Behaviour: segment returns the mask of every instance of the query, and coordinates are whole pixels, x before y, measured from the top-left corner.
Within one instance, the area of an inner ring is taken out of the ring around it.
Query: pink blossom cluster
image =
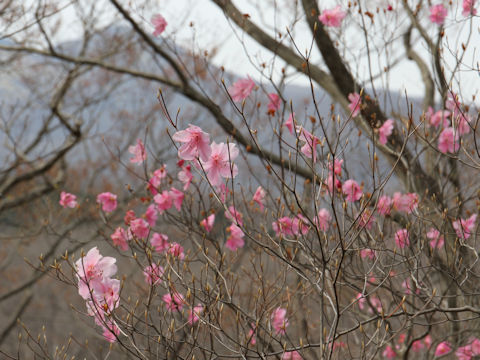
[[[286,328],[288,327],[289,323],[289,322],[286,316],[287,310],[283,308],[279,307],[278,307],[272,312],[271,317],[271,323],[274,330],[278,335],[285,335],[286,333]]]
[[[480,356],[480,340],[477,338],[470,338],[469,343],[465,345],[460,347],[455,351],[455,355],[456,355],[458,360],[471,360],[478,356]]]
[[[301,214],[297,214],[294,218],[286,217],[286,216],[278,219],[272,223],[272,227],[276,234],[276,236],[296,236],[305,235],[309,232],[310,226],[309,228],[309,223],[307,218]]]
[[[467,239],[471,236],[472,232],[474,231],[477,214],[472,214],[469,218],[465,219],[461,219],[461,218],[457,220],[452,223],[453,227],[455,230],[458,237],[466,240]]]
[[[76,195],[62,191],[60,195],[60,199],[59,204],[65,208],[75,208],[78,204],[76,199]]]
[[[104,338],[111,342],[115,342],[120,330],[112,317],[113,310],[119,306],[119,301],[120,281],[111,277],[117,272],[116,259],[112,257],[103,257],[99,252],[96,246],[88,251],[88,253],[76,261],[76,270],[77,284],[80,296],[85,300],[89,315],[94,317],[96,324],[102,327]]]

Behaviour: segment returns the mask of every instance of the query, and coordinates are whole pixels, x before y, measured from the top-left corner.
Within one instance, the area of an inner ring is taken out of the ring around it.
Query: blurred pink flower
[[[393,206],[397,211],[402,212],[409,214],[415,210],[418,206],[419,198],[418,200],[418,195],[416,193],[412,193],[402,194],[398,192],[395,192],[392,201],[393,202]]]
[[[387,119],[379,129],[379,143],[383,145],[385,145],[387,142],[388,137],[392,134],[394,126],[394,121],[391,119]]]
[[[172,198],[173,204],[178,211],[180,212],[184,197],[184,193],[181,191],[173,187],[170,189],[169,193],[171,200]]]
[[[199,321],[200,317],[199,316],[204,310],[204,306],[200,304],[199,304],[193,308],[194,309],[189,310],[188,320],[188,324],[192,326],[194,324]]]
[[[286,126],[287,128],[292,135],[293,133],[293,129],[295,125],[294,121],[295,113],[291,113],[290,115],[284,124],[285,128]]]
[[[280,98],[277,94],[273,93],[267,94],[270,101],[268,104],[267,108],[269,113],[275,113],[275,111],[279,109],[281,103],[281,99]]]
[[[150,242],[156,252],[161,253],[166,252],[170,247],[170,245],[168,241],[168,236],[164,234],[158,233],[154,233],[150,239]]]
[[[172,206],[173,204],[173,200],[171,196],[171,193],[166,190],[165,190],[160,194],[158,194],[154,196],[154,200],[157,206],[157,211],[158,209],[159,214],[163,214],[165,210],[169,210]]]
[[[248,76],[247,79],[242,79],[238,80],[230,87],[229,87],[228,91],[233,101],[238,102],[242,101],[247,98],[255,87],[256,85],[254,81]]]
[[[271,316],[271,320],[272,326],[274,329],[277,335],[284,335],[286,332],[286,328],[288,327],[289,323],[288,319],[286,317],[286,309],[279,307],[272,312]]]
[[[98,195],[97,196],[97,203],[101,204],[103,212],[111,212],[115,210],[117,206],[117,195],[113,194],[109,192],[105,192]]]
[[[131,164],[132,163],[141,163],[146,160],[146,154],[144,145],[140,138],[139,140],[138,138],[136,146],[130,146],[128,150],[134,157],[130,159]]]
[[[143,273],[145,278],[145,282],[149,285],[155,285],[159,282],[160,282],[162,277],[164,273],[164,271],[163,267],[157,264],[153,263],[151,266],[147,266],[144,270]]]
[[[163,296],[162,298],[166,305],[168,311],[181,311],[185,303],[184,296],[178,292],[174,292],[173,295],[169,293],[164,295]]]
[[[323,25],[333,27],[340,27],[342,21],[345,17],[346,16],[346,12],[342,11],[340,5],[337,5],[334,9],[324,10],[318,18]]]
[[[403,248],[410,245],[409,236],[407,229],[399,229],[395,234],[395,243],[398,248]]]
[[[441,25],[443,24],[445,19],[447,15],[447,10],[444,6],[443,4],[436,4],[438,5],[433,5],[430,9],[430,14],[429,19],[434,23]]]
[[[59,204],[65,208],[70,207],[68,208],[73,208],[77,206],[76,196],[70,193],[68,193],[64,191],[62,191],[60,195],[60,199]]]
[[[235,144],[229,143],[228,145],[224,143],[218,144],[212,141],[210,156],[203,164],[204,169],[212,186],[218,186],[221,181],[221,177],[226,178],[234,178],[238,173],[237,165],[232,162],[237,158],[239,151]]]
[[[392,206],[392,199],[388,196],[381,196],[378,201],[376,210],[377,210],[378,213],[385,216],[390,214]]]
[[[168,25],[165,19],[162,15],[158,14],[152,15],[151,22],[155,29],[154,30],[153,34],[154,36],[158,36],[162,33],[163,33],[167,25]]]
[[[476,0],[463,0],[462,4],[463,12],[462,10],[462,15],[466,17],[472,15],[476,15],[477,13],[477,9],[475,9],[475,4]]]
[[[473,231],[475,227],[476,217],[477,219],[477,214],[474,214],[467,219],[460,219],[453,222],[453,227],[455,230],[458,237],[461,238],[468,239]]]
[[[173,140],[184,143],[178,150],[178,155],[181,159],[188,160],[193,160],[199,157],[203,161],[207,161],[209,158],[212,150],[209,144],[209,134],[203,132],[201,128],[190,124],[186,130],[182,130],[177,132],[172,136]]]
[[[440,152],[445,153],[449,152],[454,153],[458,151],[460,145],[460,141],[458,133],[454,129],[453,127],[446,127],[441,133],[439,137],[438,144],[438,148]]]
[[[235,224],[231,224],[227,229],[228,232],[230,232],[230,236],[228,237],[226,242],[225,245],[229,250],[234,251],[235,251],[240,248],[243,248],[244,244],[244,238],[243,240],[244,235],[243,231],[236,225]]]
[[[382,351],[382,356],[385,358],[390,359],[394,359],[396,356],[397,355],[393,349],[390,345],[387,345],[383,352]]]
[[[201,221],[200,224],[204,228],[207,233],[211,231],[212,230],[215,219],[215,214],[211,214],[206,218]]]
[[[146,239],[148,236],[150,229],[149,225],[145,220],[141,218],[133,219],[130,223],[130,229],[133,235],[134,235],[139,239]]]
[[[434,228],[430,228],[426,235],[428,239],[432,240],[428,243],[432,249],[438,248],[439,249],[443,247],[444,245],[444,237],[442,236],[441,235],[439,231]]]
[[[319,210],[317,215],[314,219],[314,223],[318,226],[319,229],[323,231],[327,231],[329,227],[329,223],[331,222],[332,218],[328,210],[324,208],[323,208]]]
[[[356,93],[351,93],[348,95],[348,99],[350,102],[349,106],[348,106],[351,112],[352,117],[355,117],[360,113],[361,109],[361,104],[362,106],[360,94]]]
[[[155,204],[150,204],[147,209],[144,215],[144,217],[150,226],[150,227],[154,227],[156,223],[158,216]]]
[[[264,189],[260,186],[259,186],[256,191],[254,195],[252,200],[257,203],[262,211],[263,211],[264,207],[264,201],[266,193]]]
[[[349,179],[343,184],[342,189],[343,192],[346,196],[346,200],[352,202],[359,201],[363,194],[361,189],[357,182],[355,180]]]
[[[439,343],[436,348],[434,356],[439,357],[449,353],[452,349],[450,344],[448,342],[444,341],[440,343]]]
[[[129,248],[127,240],[128,240],[127,233],[123,228],[119,227],[118,226],[112,235],[111,234],[111,238],[112,240],[114,245],[120,248],[120,250],[125,251]]]

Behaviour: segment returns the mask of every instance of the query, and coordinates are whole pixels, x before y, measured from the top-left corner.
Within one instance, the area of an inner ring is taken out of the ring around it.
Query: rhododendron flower
[[[302,357],[298,351],[292,351],[290,352],[285,352],[282,356],[282,360],[302,360]]]
[[[189,165],[184,166],[182,169],[178,174],[178,178],[184,185],[183,190],[186,191],[189,187],[192,181],[193,177],[192,173],[191,172],[191,166]]]
[[[184,249],[179,243],[175,242],[173,242],[172,244],[171,242],[169,249],[168,248],[168,253],[177,258],[180,260],[183,260],[185,255],[184,254]]]
[[[346,200],[352,202],[359,201],[363,194],[361,189],[357,182],[351,179],[349,179],[343,184],[342,189],[343,192],[346,196]]]
[[[266,193],[264,189],[260,186],[259,186],[256,191],[253,197],[253,201],[257,203],[260,207],[260,210],[263,211],[264,207],[264,201]]]
[[[362,310],[365,308],[366,304],[366,299],[361,292],[356,295],[356,299],[358,304],[359,309]]]
[[[268,113],[272,114],[276,113],[274,112],[279,109],[281,103],[281,99],[280,98],[277,94],[273,93],[269,93],[271,94],[268,94],[269,102],[267,106],[268,110]]]
[[[341,191],[342,189],[342,184],[341,182],[334,173],[330,172],[329,173],[327,177],[327,187],[330,194],[333,194],[333,190],[336,189],[337,191]]]
[[[434,356],[439,357],[449,353],[452,349],[450,344],[446,341],[442,341],[444,342],[439,343],[436,348]]]
[[[381,196],[378,201],[376,211],[380,214],[385,216],[390,214],[392,206],[392,199],[388,196]]]
[[[213,227],[215,219],[215,214],[211,214],[206,218],[201,221],[200,224],[205,230],[207,233],[211,231]]]
[[[116,273],[117,269],[116,264],[115,266],[116,259],[112,257],[105,257],[101,256],[96,246],[88,251],[88,253],[80,259],[76,261],[76,269],[78,281],[79,293],[85,300],[90,299],[90,294],[89,287],[91,287],[93,282],[98,281],[102,282],[104,278],[108,278],[112,276]]]
[[[117,195],[113,194],[109,192],[105,192],[98,195],[97,196],[97,203],[98,203],[102,206],[102,210],[105,212],[112,212],[116,209],[117,205]]]
[[[196,306],[191,310],[189,310],[188,320],[188,324],[192,326],[194,324],[199,321],[200,317],[199,316],[204,310],[204,306],[200,304],[199,304]]]
[[[429,244],[432,249],[438,248],[442,248],[444,245],[444,237],[442,236],[441,235],[439,231],[434,228],[430,228],[426,235],[431,240]]]
[[[128,240],[127,236],[127,232],[122,228],[118,227],[111,236],[114,245],[120,248],[120,250],[125,251],[129,248],[127,240]]]
[[[140,138],[139,140],[138,138],[136,146],[130,146],[128,150],[134,157],[130,159],[131,164],[132,163],[141,163],[146,160],[146,154],[144,145]]]
[[[167,175],[166,165],[164,164],[162,167],[154,171],[153,175],[150,179],[148,183],[148,190],[155,196],[158,192],[157,188],[158,189],[162,181]]]
[[[342,21],[345,17],[346,16],[346,12],[342,11],[340,5],[337,5],[334,9],[324,10],[320,16],[318,18],[321,23],[326,26],[335,27],[340,27]]]
[[[190,124],[188,128],[184,130],[176,132],[172,137],[175,141],[185,143],[178,149],[178,155],[181,159],[188,160],[193,160],[199,157],[203,161],[207,161],[209,158],[212,150],[209,144],[210,138],[208,134],[202,131],[201,127],[195,126]]]
[[[288,236],[292,236],[294,235],[293,228],[293,220],[288,217],[282,217],[277,220],[277,221],[272,223],[272,227],[275,232],[276,232],[276,236],[284,235]]]
[[[476,217],[477,219],[477,214],[474,214],[467,219],[460,219],[453,222],[453,227],[455,230],[458,237],[461,238],[468,239],[473,231],[475,227]]]
[[[307,218],[301,214],[297,214],[297,215],[292,221],[292,230],[295,235],[306,235],[308,232],[310,227],[308,225],[309,222]]]
[[[361,258],[370,258],[368,259],[373,260],[376,256],[376,251],[372,249],[368,249],[362,249],[360,252],[360,253]]]
[[[133,220],[132,220],[130,224],[130,229],[133,235],[134,235],[139,239],[146,239],[148,236],[150,229],[149,225],[144,219],[138,218]]]
[[[158,216],[155,204],[150,204],[147,209],[144,215],[144,217],[149,225],[151,226],[149,227],[154,227],[156,223]]]
[[[70,207],[68,208],[73,208],[77,206],[76,195],[62,191],[60,195],[60,199],[59,204],[65,208]]]
[[[112,343],[116,341],[117,340],[116,335],[117,337],[120,333],[120,330],[117,325],[113,324],[111,326],[107,327],[106,328],[103,324],[102,326],[103,330],[102,336],[104,337],[104,339]]]
[[[454,153],[458,151],[460,145],[460,141],[458,133],[454,129],[453,127],[449,127],[444,129],[441,133],[439,137],[438,144],[438,148],[440,152],[445,153],[449,152]]]
[[[174,292],[173,295],[169,293],[164,295],[163,295],[162,299],[165,303],[168,311],[181,311],[185,303],[184,296],[178,292]]]
[[[394,359],[396,356],[397,355],[393,349],[390,345],[387,345],[383,352],[382,351],[382,356],[385,358],[390,359]]]
[[[211,185],[218,186],[221,181],[221,177],[228,178],[235,177],[238,173],[238,167],[232,162],[235,160],[239,153],[238,149],[235,144],[229,143],[228,145],[224,143],[218,144],[212,141],[211,148],[211,154],[206,162],[202,163],[203,167],[206,172]]]
[[[286,126],[287,128],[292,135],[293,133],[293,129],[295,125],[294,122],[295,113],[291,113],[287,120],[284,124],[285,128]]]
[[[236,251],[239,248],[243,248],[244,244],[244,233],[237,225],[233,224],[231,224],[227,229],[228,232],[230,232],[230,236],[228,237],[226,242],[225,245],[228,249],[232,251]]]
[[[305,144],[301,147],[300,151],[305,155],[310,158],[312,158],[313,162],[316,162],[317,156],[317,145],[321,144],[320,140],[315,136],[300,126],[297,127],[297,131],[299,134],[299,140],[305,142]]]
[[[158,253],[162,253],[167,251],[170,247],[170,243],[168,241],[168,236],[164,234],[158,233],[154,233],[150,239],[150,242],[152,246]]]
[[[324,208],[323,208],[321,209],[320,209],[317,215],[314,219],[314,223],[323,231],[327,231],[329,227],[329,224],[332,219],[332,218],[328,210]]]
[[[473,359],[474,355],[471,347],[468,343],[467,345],[460,347],[455,351],[455,354],[458,360],[469,360]]]
[[[253,328],[249,330],[247,337],[248,340],[249,338],[249,344],[251,345],[255,345],[256,343],[255,331]],[[253,322],[252,327],[255,327],[255,325]]]
[[[395,243],[397,247],[402,248],[403,248],[410,245],[409,236],[407,229],[399,229],[395,234]]]
[[[256,85],[254,81],[248,76],[247,79],[241,79],[237,81],[232,85],[234,86],[229,87],[228,91],[233,101],[238,102],[242,101],[247,98],[255,87]]]
[[[476,15],[477,13],[477,9],[474,8],[476,0],[463,0],[462,4],[463,12],[462,10],[462,15],[466,17],[472,15]]]
[[[237,224],[237,223],[241,226],[243,226],[243,214],[236,210],[234,206],[229,206],[229,207],[225,212],[225,217],[233,223]]]
[[[387,144],[387,138],[392,134],[394,126],[394,121],[391,119],[387,119],[379,129],[378,131],[379,135],[379,143],[383,145]]]
[[[332,167],[332,162],[329,162],[328,166],[330,173],[333,171],[335,175],[341,176],[342,174],[342,167],[344,160],[342,159],[335,159]]]
[[[164,273],[164,271],[163,267],[157,264],[154,263],[150,266],[145,267],[144,271],[143,272],[145,278],[145,282],[149,285],[155,285],[159,283],[157,282],[160,282],[162,277]]]
[[[89,284],[92,291],[89,300],[93,297],[95,301],[102,305],[104,311],[108,311],[110,312],[117,308],[119,304],[119,300],[120,282],[118,279],[114,279],[106,277],[101,280],[103,281],[93,281]]]
[[[413,342],[411,348],[413,352],[418,352],[425,348],[425,345],[419,340],[417,340]]]
[[[129,226],[131,221],[137,218],[134,211],[132,210],[128,210],[125,214],[124,218],[124,222],[126,226]]]
[[[449,123],[448,117],[451,115],[451,112],[447,110],[440,110],[434,113],[433,114],[433,109],[432,112],[429,118],[430,125],[431,125],[437,128],[440,126],[444,127],[442,128],[448,127]],[[431,107],[429,107],[430,111]]]
[[[455,129],[459,136],[461,136],[470,132],[470,125],[471,119],[469,114],[461,112],[460,112],[454,117],[454,121]]]
[[[434,23],[441,25],[443,24],[445,19],[447,15],[447,10],[444,6],[443,4],[439,4],[432,6],[430,9],[430,14],[429,19]]]
[[[221,183],[215,190],[217,191],[219,198],[222,203],[225,203],[227,196],[230,192],[227,186],[223,183]]]
[[[419,198],[418,200],[418,195],[415,193],[402,194],[397,192],[395,192],[392,201],[393,202],[393,206],[397,211],[402,212],[409,214],[415,210],[418,206]]]
[[[407,229],[399,229],[395,234],[395,244],[401,249],[402,249],[406,246],[409,246],[410,244],[410,240],[409,235]]]
[[[348,99],[350,102],[349,106],[348,106],[351,112],[352,117],[356,117],[360,112],[362,103],[361,102],[361,98],[360,94],[356,93],[351,93],[348,95]]]
[[[169,193],[171,200],[172,198],[173,204],[178,211],[180,212],[184,197],[184,193],[181,191],[173,187],[172,187]]]
[[[167,210],[171,208],[173,204],[173,200],[171,196],[171,193],[165,190],[160,194],[158,194],[154,196],[154,200],[156,204],[158,212],[162,214]]]
[[[162,15],[158,14],[152,15],[151,22],[155,29],[153,33],[154,36],[158,36],[162,33],[163,33],[167,25],[168,25],[165,19]]]
[[[279,307],[272,312],[271,317],[271,323],[277,335],[284,335],[286,332],[286,328],[288,327],[289,323],[288,319],[286,317],[286,309]]]

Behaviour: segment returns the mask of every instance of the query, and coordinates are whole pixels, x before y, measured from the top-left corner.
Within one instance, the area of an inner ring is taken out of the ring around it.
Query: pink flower
[[[227,196],[230,192],[227,186],[223,183],[221,183],[220,186],[215,189],[218,193],[219,199],[220,197],[221,202],[225,203]]]
[[[342,189],[342,184],[341,182],[334,173],[330,171],[327,177],[327,185],[328,191],[332,194],[334,189],[338,190],[336,191],[341,191]]]
[[[134,157],[130,159],[131,164],[132,163],[141,163],[146,160],[146,154],[144,145],[140,138],[139,140],[138,138],[136,146],[130,146],[128,150]]]
[[[448,117],[451,115],[451,112],[447,110],[440,110],[431,115],[429,121],[431,125],[437,128],[440,126],[444,127],[442,128],[448,127],[449,123]]]
[[[359,201],[363,194],[361,189],[357,182],[351,179],[348,180],[344,182],[342,189],[343,192],[346,196],[346,200],[352,202]]]
[[[474,356],[470,345],[469,344],[458,348],[455,353],[456,356],[458,360],[471,360]]]
[[[148,236],[150,229],[149,225],[144,219],[138,218],[136,219],[131,221],[130,225],[130,229],[133,234],[134,235],[139,239],[146,239]]]
[[[162,15],[158,14],[152,15],[151,22],[155,29],[153,33],[154,36],[158,36],[162,33],[163,33],[167,25],[167,23],[165,19]]]
[[[158,233],[154,233],[150,239],[150,242],[156,252],[161,253],[166,252],[170,247],[170,245],[168,241],[168,236],[164,234]]]
[[[419,340],[417,340],[413,342],[411,348],[413,352],[418,352],[422,350],[426,346]]]
[[[335,159],[334,162],[333,167],[331,162],[329,162],[328,166],[330,173],[333,171],[335,175],[341,176],[342,174],[342,167],[344,160],[342,159]]]
[[[282,236],[280,235],[287,236],[292,236],[294,235],[293,228],[293,220],[288,217],[282,217],[277,220],[277,221],[272,223],[272,227],[275,232],[276,232],[276,236]]]
[[[235,144],[229,143],[228,145],[224,143],[217,144],[212,141],[211,148],[211,154],[207,161],[203,163],[203,167],[207,174],[209,180],[212,186],[218,186],[221,181],[221,177],[228,178],[235,177],[238,173],[238,168],[233,162],[239,153],[238,149]]]
[[[77,206],[76,196],[70,193],[69,193],[62,191],[60,195],[60,199],[59,204],[65,208],[70,207],[68,208],[73,208]]]
[[[101,204],[103,212],[111,212],[115,210],[117,206],[117,195],[113,194],[109,192],[105,192],[98,195],[97,196],[97,203]]]
[[[263,211],[264,207],[264,201],[266,193],[264,189],[260,186],[259,186],[256,191],[253,197],[253,201],[257,203],[260,207],[260,210]]]
[[[189,310],[188,320],[188,324],[192,326],[194,324],[199,321],[200,317],[199,316],[204,310],[204,306],[200,304],[199,304],[192,309],[194,310]]]
[[[454,118],[454,122],[456,131],[457,131],[459,136],[461,136],[470,132],[470,125],[471,119],[469,114],[463,112],[459,112]]]
[[[395,234],[395,243],[397,247],[402,248],[403,248],[410,245],[409,238],[409,234],[407,230],[408,229],[399,229]]]
[[[200,224],[204,228],[207,233],[211,231],[213,227],[215,219],[215,214],[211,214],[206,218],[201,221]]]
[[[295,235],[305,235],[307,234],[309,230],[309,226],[307,225],[309,222],[307,218],[301,214],[297,214],[297,216],[293,219],[292,224],[292,230]]]
[[[253,89],[254,89],[256,85],[254,81],[248,76],[248,78],[246,79],[241,79],[237,81],[232,85],[234,86],[229,87],[228,91],[233,101],[238,102],[245,100],[251,93]]]
[[[299,352],[297,351],[292,351],[290,352],[286,352],[283,354],[281,359],[284,360],[302,360],[302,358]]]
[[[155,205],[156,204],[150,204],[147,209],[144,215],[144,216],[150,227],[154,227],[156,223],[158,217],[157,212]]]
[[[127,232],[122,228],[118,227],[111,236],[114,245],[120,248],[120,250],[125,251],[129,248],[127,240],[128,240],[127,236]]]
[[[171,242],[169,249],[168,248],[168,253],[177,258],[180,260],[183,260],[185,255],[184,254],[184,249],[179,243],[173,242],[172,244]]]
[[[171,196],[171,193],[165,190],[160,194],[158,194],[154,196],[154,200],[157,206],[157,209],[160,214],[163,214],[163,212],[171,208],[173,204],[173,200]]]
[[[476,217],[477,219],[477,214],[473,214],[472,216],[465,220],[466,219],[460,219],[453,222],[453,227],[455,230],[458,237],[461,238],[468,239],[473,231],[475,227]]]
[[[106,340],[111,343],[115,342],[117,340],[117,336],[120,334],[120,330],[117,325],[113,324],[109,327],[106,327],[102,325],[103,331],[102,335],[104,338]]]
[[[430,348],[432,344],[432,339],[430,335],[427,335],[424,339],[425,347],[426,345],[427,349],[431,349]]]
[[[172,136],[173,140],[184,143],[178,150],[178,155],[181,159],[188,160],[193,160],[200,156],[201,161],[206,161],[209,159],[211,152],[211,148],[209,144],[209,136],[207,133],[203,132],[201,128],[190,124],[186,130],[178,131]]]
[[[152,178],[149,180],[147,188],[155,196],[158,192],[157,188],[158,189],[162,181],[162,179],[166,177],[167,174],[166,167],[165,163],[162,167],[154,171]]]
[[[299,134],[299,139],[300,141],[304,141],[305,143],[300,149],[303,154],[311,158],[312,158],[313,162],[316,162],[317,154],[317,145],[321,144],[320,140],[315,136],[300,126],[297,127],[297,131]]]
[[[186,191],[189,187],[192,181],[193,177],[192,173],[191,172],[191,166],[189,165],[184,166],[182,169],[178,174],[178,178],[184,185],[183,190]]]
[[[415,193],[402,194],[397,192],[394,194],[392,202],[393,202],[393,206],[397,211],[402,212],[409,214],[415,210],[418,206],[419,198],[418,200],[418,195]]]
[[[268,104],[267,109],[268,107],[268,113],[275,113],[275,111],[279,109],[281,103],[281,99],[280,98],[277,94],[273,93],[267,94],[270,101]]]
[[[426,235],[431,240],[429,244],[432,249],[438,248],[439,249],[443,247],[444,245],[444,237],[442,236],[441,235],[439,231],[434,228],[430,228]]]
[[[383,352],[382,351],[382,356],[385,358],[390,359],[394,359],[396,356],[397,355],[393,349],[390,345],[387,345]]]
[[[348,95],[348,99],[350,102],[349,106],[348,106],[352,114],[351,115],[352,117],[356,117],[360,112],[362,103],[361,104],[361,99],[360,94],[356,93],[351,93]]]
[[[463,0],[462,4],[463,12],[462,10],[462,15],[466,17],[471,15],[475,15],[477,14],[477,10],[474,8],[476,0]]]
[[[460,145],[460,141],[458,133],[456,133],[453,127],[449,127],[444,129],[441,133],[439,137],[438,144],[439,151],[443,153],[448,153],[446,152],[454,153],[458,151]]]
[[[287,128],[292,135],[293,133],[293,129],[295,125],[294,122],[295,113],[291,113],[287,120],[284,124],[285,128],[286,126]]]
[[[184,193],[179,190],[175,189],[177,188],[172,187],[169,193],[170,197],[172,200],[175,207],[178,211],[180,211],[182,203],[183,203],[184,195]]]
[[[274,329],[277,335],[284,335],[286,332],[286,328],[288,327],[289,323],[288,319],[286,317],[286,309],[279,307],[272,312],[271,316],[271,320],[272,326]]]
[[[365,308],[366,304],[366,298],[361,294],[363,293],[359,293],[356,295],[356,299],[358,304],[359,309],[362,310]]]
[[[392,205],[392,200],[390,197],[386,196],[381,196],[378,201],[376,210],[377,210],[378,213],[385,216],[390,214]]]
[[[227,228],[228,233],[229,232],[230,232],[230,236],[228,237],[226,242],[225,245],[228,249],[232,251],[236,251],[239,248],[243,248],[244,244],[244,238],[243,240],[244,234],[243,232],[237,225],[233,224]]]
[[[237,223],[241,226],[243,226],[243,214],[236,210],[234,206],[230,206],[225,213],[225,217],[233,223],[237,224]]]
[[[447,10],[444,6],[443,4],[439,4],[432,6],[430,9],[430,14],[429,19],[430,17],[431,22],[441,25],[443,24],[445,19],[447,15]]]
[[[383,145],[387,144],[387,138],[392,134],[394,126],[394,121],[391,119],[387,119],[379,129],[379,143]]]
[[[174,292],[173,295],[169,293],[164,295],[162,298],[166,305],[168,311],[181,311],[185,303],[183,295],[177,292]]]
[[[151,266],[147,266],[144,270],[143,273],[145,278],[145,282],[149,285],[155,285],[159,283],[157,282],[160,282],[162,277],[164,273],[164,271],[163,267],[157,264],[153,263]]]
[[[374,217],[369,209],[365,209],[361,214],[359,218],[358,219],[358,224],[360,228],[365,228],[370,230],[373,225],[373,224],[375,221],[375,217]]]
[[[252,329],[249,330],[247,337],[248,340],[249,338],[249,344],[251,345],[255,345],[256,343],[255,330],[255,323],[252,323]]]
[[[372,260],[376,257],[376,251],[372,249],[368,249],[362,249],[360,252],[361,258],[363,259],[368,257],[371,261]]]
[[[124,218],[124,222],[126,226],[129,226],[131,221],[137,218],[136,217],[134,210],[128,210],[125,214]]]
[[[438,344],[434,355],[437,357],[439,357],[449,353],[452,349],[449,343],[445,341],[442,342]]]
[[[334,9],[324,10],[320,16],[318,18],[323,25],[333,27],[340,27],[342,21],[345,17],[346,16],[346,12],[342,11],[340,5],[337,5]]]
[[[321,209],[320,209],[317,215],[314,219],[314,222],[318,227],[320,229],[323,231],[327,231],[329,227],[329,223],[331,222],[332,218],[328,210],[324,208],[323,208]]]
[[[104,280],[104,278],[108,278],[112,276],[116,273],[117,269],[116,264],[115,266],[116,259],[112,257],[105,257],[101,256],[96,246],[95,248],[90,249],[88,253],[80,259],[76,261],[76,268],[80,295],[86,300],[90,299],[89,285],[91,287],[94,281],[100,282]]]
[[[473,353],[476,356],[480,355],[480,340],[478,338],[474,338],[470,345]]]

